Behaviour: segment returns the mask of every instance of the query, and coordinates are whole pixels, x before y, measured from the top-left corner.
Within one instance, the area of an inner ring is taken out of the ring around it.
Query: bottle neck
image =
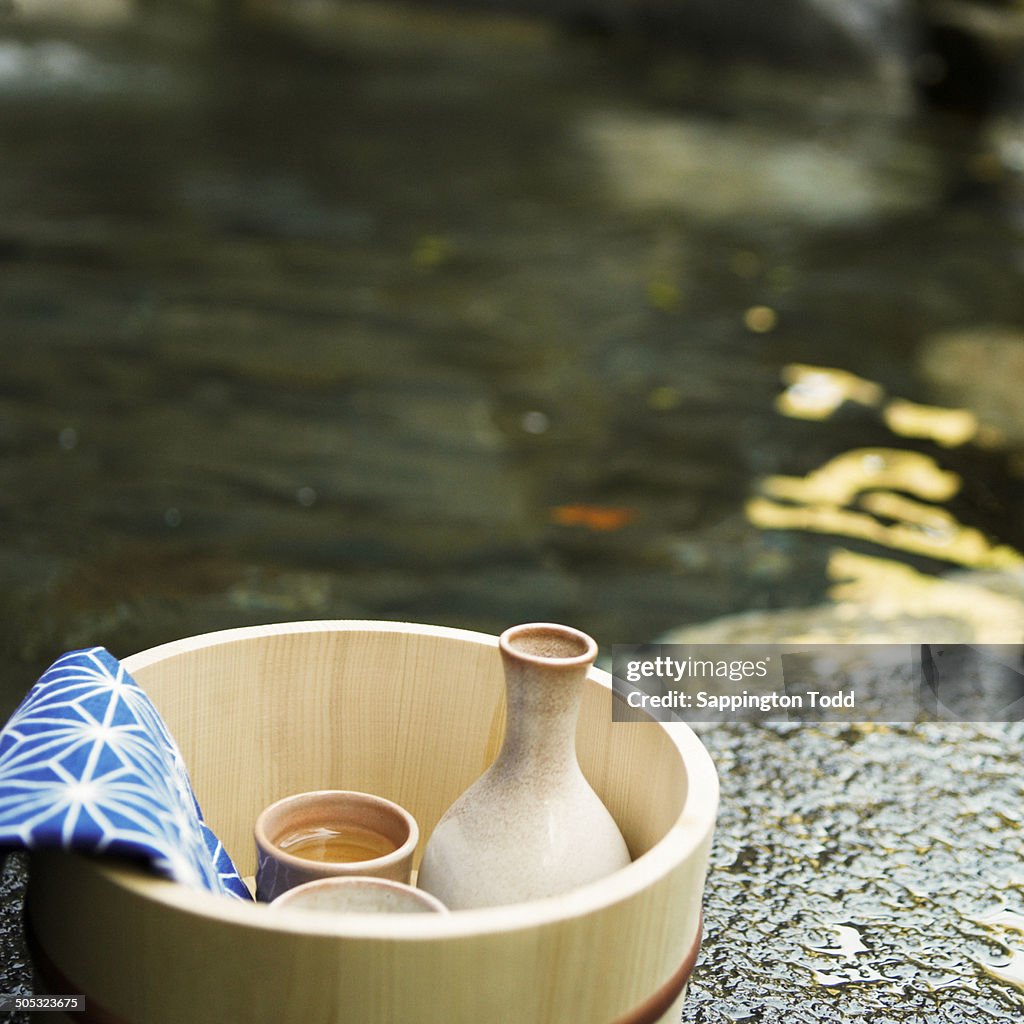
[[[506,663],[506,731],[498,761],[507,769],[513,766],[522,770],[542,771],[576,763],[576,730],[583,690],[586,668],[552,668]]]

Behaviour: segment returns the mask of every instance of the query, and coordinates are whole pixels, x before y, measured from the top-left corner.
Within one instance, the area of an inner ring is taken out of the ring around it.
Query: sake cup
[[[419,839],[419,828],[413,816],[398,804],[376,795],[346,790],[322,790],[291,795],[274,802],[262,811],[255,822],[254,835],[257,856],[256,893],[258,901],[270,902],[286,891],[315,880],[334,877],[369,876],[407,884],[411,881],[413,856]]]
[[[272,906],[304,909],[337,913],[447,913],[448,909],[434,896],[410,885],[378,877],[351,876],[324,878],[302,884],[284,892],[273,900]]]

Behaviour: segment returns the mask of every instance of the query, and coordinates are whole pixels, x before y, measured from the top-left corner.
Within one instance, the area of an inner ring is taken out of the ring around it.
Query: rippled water
[[[333,617],[399,618],[497,631],[516,620],[556,619],[590,630],[605,649],[734,613],[808,607],[826,601],[839,548],[921,576],[893,617],[915,605],[983,607],[1015,630],[1021,594],[1013,588],[981,605],[930,585],[951,568],[1013,568],[951,553],[944,540],[981,537],[982,551],[1022,551],[1020,440],[998,386],[979,372],[995,358],[990,326],[1022,327],[1020,200],[1012,177],[970,176],[972,150],[901,105],[833,83],[718,69],[563,36],[546,26],[356,21],[312,50],[283,38],[242,47],[138,37],[31,35],[0,40],[0,437],[3,700],[9,711],[48,661],[70,647],[100,643],[121,655],[180,636],[254,622]],[[800,732],[719,727],[704,734],[723,775],[723,812],[708,891],[707,937],[686,1020],[1010,1020],[1019,1017],[1019,937],[1008,918],[1022,907],[1019,735],[1012,727]],[[806,481],[857,451],[912,467],[863,505],[864,480],[808,503]],[[816,385],[854,387],[817,418],[779,403],[820,368],[844,370]],[[962,394],[926,368],[939,334],[966,333]],[[759,521],[752,500],[775,500],[788,479],[787,509],[811,507],[815,523]],[[922,406],[937,409],[942,435],[919,431]],[[928,479],[957,484],[930,494]]]

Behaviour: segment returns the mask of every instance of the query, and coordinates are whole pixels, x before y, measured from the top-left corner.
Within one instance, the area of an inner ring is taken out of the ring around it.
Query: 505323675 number
[[[85,1010],[85,999],[83,995],[35,995],[12,993],[0,993],[0,1011],[25,1011],[36,1012],[50,1010],[64,1012]]]

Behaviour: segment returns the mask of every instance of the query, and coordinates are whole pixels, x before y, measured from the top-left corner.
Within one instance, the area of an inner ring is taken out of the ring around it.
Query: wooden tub
[[[635,860],[609,877],[561,896],[505,907],[432,915],[344,918],[250,905],[161,880],[124,865],[56,853],[32,855],[25,923],[42,992],[83,993],[88,1007],[66,1020],[139,1024],[322,1024],[645,1024],[678,1021],[688,975],[699,948],[702,891],[718,800],[717,776],[709,755],[688,726],[612,721],[611,677],[594,668],[583,701],[577,742],[582,768],[619,823]],[[289,793],[326,787],[376,792],[410,809],[426,838],[447,806],[479,775],[497,752],[503,729],[503,676],[495,637],[468,631],[395,622],[323,621],[234,629],[176,641],[123,659],[126,668],[148,692],[179,743],[206,818],[245,875],[254,873],[253,821],[264,806]]]

